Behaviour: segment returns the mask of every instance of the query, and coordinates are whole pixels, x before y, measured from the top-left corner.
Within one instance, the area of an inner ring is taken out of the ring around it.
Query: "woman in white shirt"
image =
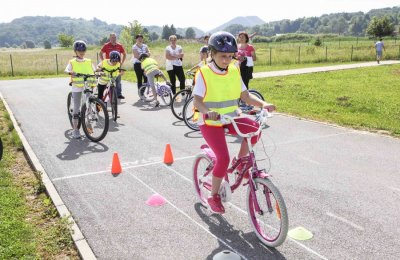
[[[166,61],[166,69],[170,79],[170,81],[172,85],[171,89],[174,95],[176,92],[176,78],[177,76],[180,83],[180,90],[183,90],[185,87],[185,76],[184,71],[182,65],[182,60],[184,56],[183,50],[181,46],[176,44],[177,38],[174,34],[169,37],[170,45],[166,47],[166,53],[165,51]]]
[[[148,47],[147,45],[143,43],[143,35],[139,34],[135,36],[136,40],[136,43],[132,46],[132,50],[133,58],[132,56],[133,67],[137,78],[137,82],[138,90],[139,90],[143,83],[147,83],[147,78],[144,74],[144,72],[142,68],[141,67],[141,63],[139,60],[140,55],[145,53],[149,55],[150,57],[150,52]]]

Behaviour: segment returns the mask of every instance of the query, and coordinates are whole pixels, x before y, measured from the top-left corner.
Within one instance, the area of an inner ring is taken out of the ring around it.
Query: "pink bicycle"
[[[246,201],[249,220],[257,236],[262,243],[270,247],[276,247],[280,245],[285,241],[288,230],[288,214],[284,200],[280,192],[270,179],[271,175],[267,173],[265,169],[258,169],[255,154],[250,141],[251,136],[258,136],[266,123],[266,119],[270,116],[266,110],[263,110],[255,116],[260,125],[256,131],[246,134],[240,132],[234,117],[223,115],[220,120],[224,124],[231,123],[240,137],[246,138],[249,149],[249,155],[239,159],[228,168],[225,179],[222,183],[219,193],[224,204],[231,199],[231,195],[241,184],[244,179],[245,173],[249,171],[249,180],[245,179],[243,186],[247,185],[247,197]],[[195,190],[202,204],[207,208],[207,197],[210,196],[212,171],[216,161],[215,153],[205,144],[201,146],[202,152],[196,156],[193,166],[193,174]]]

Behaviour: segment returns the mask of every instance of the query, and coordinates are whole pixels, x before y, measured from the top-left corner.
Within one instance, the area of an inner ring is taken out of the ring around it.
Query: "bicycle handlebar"
[[[244,138],[250,138],[259,134],[261,131],[264,125],[266,125],[267,118],[272,117],[272,113],[270,113],[267,109],[264,109],[260,110],[256,115],[256,121],[259,122],[259,126],[257,130],[246,134],[241,132],[237,124],[239,124],[234,120],[242,117],[234,117],[227,115],[219,115],[217,119],[218,120],[220,120],[222,124],[227,124],[232,123],[233,126],[235,130],[238,135]],[[208,115],[206,114],[204,119],[208,119]]]

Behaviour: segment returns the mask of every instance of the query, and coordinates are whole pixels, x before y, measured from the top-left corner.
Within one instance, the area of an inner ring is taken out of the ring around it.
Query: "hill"
[[[240,25],[244,27],[253,27],[253,26],[265,24],[266,22],[256,16],[248,16],[242,17],[244,16],[240,16],[235,18],[217,27],[210,31],[211,33],[216,32],[221,30],[225,30],[227,28],[232,25]]]

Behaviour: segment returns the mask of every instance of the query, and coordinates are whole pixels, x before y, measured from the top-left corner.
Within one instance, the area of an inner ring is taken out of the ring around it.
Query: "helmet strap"
[[[223,68],[219,67],[213,58],[212,61],[215,65],[220,71],[227,71],[227,68],[229,67]]]

